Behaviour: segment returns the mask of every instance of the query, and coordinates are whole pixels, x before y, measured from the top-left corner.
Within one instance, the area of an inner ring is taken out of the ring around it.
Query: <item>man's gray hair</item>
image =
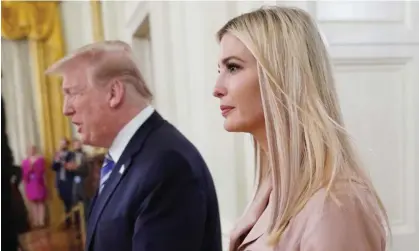
[[[65,75],[71,72],[80,71],[85,71],[88,80],[91,84],[106,84],[113,79],[118,78],[121,82],[132,84],[139,93],[145,98],[150,100],[152,99],[152,95],[145,82],[134,60],[131,47],[125,42],[117,40],[109,41],[98,42],[81,47],[73,53],[67,56],[55,63],[47,69],[46,74],[51,75],[49,74]]]

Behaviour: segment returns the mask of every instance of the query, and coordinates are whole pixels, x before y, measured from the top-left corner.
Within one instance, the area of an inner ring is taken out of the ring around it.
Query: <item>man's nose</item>
[[[63,114],[66,116],[72,116],[70,115],[74,114],[74,110],[71,105],[69,101],[68,101],[66,97],[64,100],[63,109]]]

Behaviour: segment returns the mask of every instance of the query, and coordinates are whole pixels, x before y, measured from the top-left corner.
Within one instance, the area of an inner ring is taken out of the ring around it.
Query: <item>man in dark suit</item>
[[[93,202],[89,216],[86,246],[87,250],[109,251],[113,250],[124,251],[221,251],[221,235],[218,202],[212,178],[206,164],[196,148],[173,126],[159,115],[150,104],[152,96],[132,58],[131,46],[119,41],[105,41],[86,46],[51,66],[47,72],[63,75],[64,112],[77,127],[83,143],[109,149],[101,171],[99,190]]]
[[[74,171],[69,167],[71,163],[71,158],[72,156],[69,150],[69,142],[67,138],[62,138],[60,144],[60,149],[56,153],[52,164],[52,168],[56,173],[56,185],[58,192],[60,198],[64,204],[65,212],[68,213],[70,212],[73,205],[73,196],[72,196],[74,177]],[[67,227],[70,223],[70,220],[67,220]]]
[[[84,178],[88,175],[87,159],[87,155],[83,150],[81,141],[77,139],[73,139],[73,148],[70,155],[70,161],[69,165],[70,169],[74,172],[73,197],[73,203],[76,204],[79,202],[83,202],[84,198],[83,183]]]

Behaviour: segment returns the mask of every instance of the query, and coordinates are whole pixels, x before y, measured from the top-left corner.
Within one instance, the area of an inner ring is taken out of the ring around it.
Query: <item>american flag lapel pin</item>
[[[122,165],[119,171],[120,174],[123,174],[125,170],[125,165]]]

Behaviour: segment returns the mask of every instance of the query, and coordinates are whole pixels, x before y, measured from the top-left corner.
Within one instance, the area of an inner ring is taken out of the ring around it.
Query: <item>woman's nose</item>
[[[219,98],[223,98],[221,97],[225,96],[226,92],[225,88],[217,87],[217,85],[214,89],[213,94],[214,97]]]

